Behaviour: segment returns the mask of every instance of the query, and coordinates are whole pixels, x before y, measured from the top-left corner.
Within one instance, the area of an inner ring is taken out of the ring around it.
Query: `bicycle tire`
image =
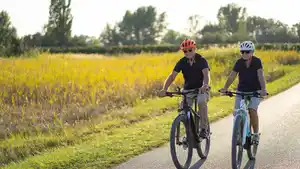
[[[232,136],[232,148],[231,157],[232,169],[240,169],[242,163],[243,151],[242,140],[243,134],[243,130],[244,122],[241,115],[237,115],[234,124]],[[240,136],[240,145],[238,153],[238,160],[237,157],[237,152],[238,136]],[[237,134],[240,133],[240,135]]]
[[[170,135],[170,147],[171,155],[173,162],[177,169],[188,169],[191,163],[192,159],[193,150],[193,146],[191,145],[190,144],[191,136],[190,131],[190,127],[187,122],[187,116],[185,115],[178,115],[174,120],[172,124]],[[180,164],[178,159],[177,158],[175,149],[176,139],[176,132],[177,128],[181,121],[182,123],[183,121],[186,131],[187,140],[188,148],[188,156],[186,161],[184,165],[182,165]]]
[[[202,141],[198,143],[196,150],[197,150],[198,156],[202,159],[206,159],[209,153],[210,149],[210,126],[208,123],[208,134],[207,138],[200,140]],[[201,146],[201,143],[203,140],[206,140],[205,149],[204,153]]]

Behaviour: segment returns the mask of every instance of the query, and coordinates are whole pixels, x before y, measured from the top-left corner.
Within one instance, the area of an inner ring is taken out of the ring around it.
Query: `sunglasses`
[[[190,52],[194,51],[191,49],[187,50],[183,50],[184,53]]]
[[[241,54],[245,54],[244,53],[248,54],[252,51],[240,51]]]

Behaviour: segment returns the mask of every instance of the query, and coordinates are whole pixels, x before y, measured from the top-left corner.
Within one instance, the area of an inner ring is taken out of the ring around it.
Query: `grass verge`
[[[76,126],[65,127],[63,135],[54,131],[53,133],[49,134],[40,134],[36,136],[25,137],[22,135],[16,135],[9,139],[0,142],[0,164],[6,164],[13,161],[18,161],[27,158],[28,156],[35,155],[39,154],[46,150],[63,146],[67,146],[77,144],[86,140],[93,139],[93,134],[100,133],[109,133],[111,129],[118,128],[131,125],[138,122],[153,118],[153,117],[163,115],[168,111],[176,109],[176,102],[175,98],[171,99],[167,98],[162,98],[160,99],[150,99],[146,101],[141,102],[136,106],[132,108],[125,108],[118,110],[108,112],[103,116],[93,121],[88,121],[85,123],[76,125]]]

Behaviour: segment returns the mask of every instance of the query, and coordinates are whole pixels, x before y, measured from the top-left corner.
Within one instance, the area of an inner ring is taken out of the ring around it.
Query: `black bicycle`
[[[208,123],[208,133],[206,138],[199,137],[200,122],[200,117],[197,113],[197,95],[200,89],[191,90],[193,91],[184,92],[180,91],[180,88],[178,87],[176,92],[167,92],[166,95],[172,97],[175,95],[179,96],[183,96],[183,107],[178,109],[179,114],[174,120],[172,124],[170,135],[170,147],[172,159],[176,168],[181,169],[185,169],[189,167],[191,163],[193,152],[193,148],[196,148],[198,154],[201,159],[207,158],[209,152],[210,146],[210,135],[212,134],[210,131],[210,126]],[[181,165],[176,155],[175,145],[183,146],[185,150],[188,149],[188,155],[187,159],[183,165]],[[194,93],[195,97],[193,98],[195,107],[194,110],[188,105],[187,100],[187,94]],[[180,141],[180,122],[184,123],[182,124],[183,128],[185,128],[185,132],[186,136],[184,136]],[[205,140],[205,148],[200,147]],[[193,113],[196,117],[194,119]],[[199,124],[197,127],[196,124]]]

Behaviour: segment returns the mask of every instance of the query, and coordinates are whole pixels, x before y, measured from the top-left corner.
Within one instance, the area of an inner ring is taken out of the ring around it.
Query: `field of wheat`
[[[165,79],[172,70],[176,62],[182,57],[182,53],[171,53],[167,54],[144,54],[129,56],[108,57],[97,55],[65,54],[43,54],[39,57],[33,58],[0,59],[0,104],[1,108],[0,115],[0,164],[7,164],[13,161],[18,161],[51,148],[69,145],[80,145],[88,140],[93,140],[97,132],[101,138],[110,136],[114,137],[112,130],[165,115],[165,111],[177,109],[174,100],[161,100],[156,98],[156,94],[161,88]],[[300,61],[300,54],[295,51],[257,51],[256,55],[262,59],[266,80],[273,93],[277,92],[299,81],[298,73]],[[232,48],[224,49],[214,48],[212,49],[199,51],[208,61],[211,68],[212,97],[219,98],[217,90],[223,86],[227,76],[232,68],[234,63],[239,57],[239,51]],[[225,115],[227,112],[219,110],[220,106],[212,106],[210,110],[211,116],[217,117]],[[227,102],[220,103],[218,99],[213,99],[212,105],[221,104],[229,111]],[[183,81],[181,73],[170,90],[177,85],[181,85]],[[105,165],[110,166],[119,155],[115,157],[112,152],[111,160],[107,160]],[[164,142],[164,136],[161,140],[148,143],[150,147]],[[157,125],[157,131],[162,130],[168,131],[168,126],[162,124],[161,128]],[[114,144],[115,139],[107,140],[105,144]],[[282,84],[275,80],[283,78]],[[144,130],[149,134],[158,132]],[[99,121],[92,123],[95,118]],[[107,146],[107,151],[112,149]],[[296,80],[290,80],[297,76]],[[236,86],[236,80],[232,87]],[[66,156],[62,152],[60,156]],[[65,168],[69,167],[67,162]],[[123,148],[131,148],[127,146]]]

